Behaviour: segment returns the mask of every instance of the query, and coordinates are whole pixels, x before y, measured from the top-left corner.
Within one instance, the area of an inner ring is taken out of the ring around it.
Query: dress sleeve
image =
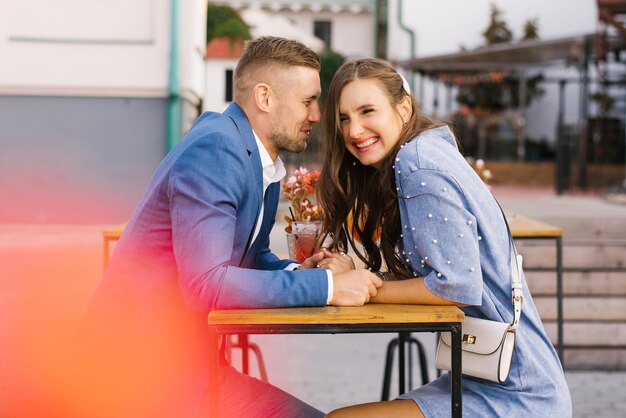
[[[432,292],[442,298],[456,302],[471,305],[481,305],[483,284],[480,262],[478,228],[475,217],[467,210],[463,191],[455,179],[444,171],[420,169],[412,172],[402,179],[398,188],[402,218],[404,256],[416,270],[424,276],[426,287]]]

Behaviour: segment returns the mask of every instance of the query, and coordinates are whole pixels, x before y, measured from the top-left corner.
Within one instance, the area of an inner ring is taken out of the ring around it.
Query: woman
[[[487,188],[459,152],[455,136],[445,124],[431,120],[420,114],[406,82],[388,62],[376,59],[364,59],[345,63],[337,72],[330,87],[325,117],[326,128],[326,156],[318,188],[318,197],[327,215],[324,227],[333,239],[332,246],[343,251],[349,242],[359,258],[374,272],[386,265],[386,273],[379,273],[387,279],[370,302],[453,305],[461,307],[468,316],[510,323],[513,317],[511,297],[509,237],[502,212]],[[463,408],[465,416],[571,416],[571,400],[559,359],[544,330],[524,279],[524,302],[509,376],[503,384],[463,375]],[[392,401],[358,405],[330,412],[329,417],[446,417],[450,415],[450,380],[445,372],[440,378]],[[320,263],[324,267],[339,270],[347,266],[331,256]],[[362,251],[353,242],[356,235],[362,243]],[[378,243],[373,238],[379,229],[382,233]]]

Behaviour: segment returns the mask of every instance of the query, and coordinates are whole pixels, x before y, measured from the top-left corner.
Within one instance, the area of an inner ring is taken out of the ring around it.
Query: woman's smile
[[[361,153],[369,151],[372,148],[376,145],[379,141],[378,137],[370,137],[372,136],[361,139],[362,140],[353,141],[352,145],[353,144],[357,151]]]

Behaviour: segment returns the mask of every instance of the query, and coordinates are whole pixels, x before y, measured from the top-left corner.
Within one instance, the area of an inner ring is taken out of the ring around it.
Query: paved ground
[[[41,416],[33,412],[38,399],[36,395],[46,391],[46,377],[54,365],[46,360],[76,324],[100,277],[101,269],[101,232],[105,225],[0,225],[0,339],[0,418],[17,418]],[[380,398],[384,352],[392,335],[368,335],[305,336],[254,336],[252,340],[261,346],[270,381],[324,410],[352,403],[372,401]],[[548,218],[574,213],[592,218],[608,217],[626,220],[626,205],[615,204],[595,196],[554,196],[550,190],[514,188],[496,188],[494,193],[505,207],[526,215]],[[626,400],[623,389],[626,385],[626,371],[567,371],[566,376],[573,396],[575,417],[610,418],[626,416]],[[286,252],[284,235],[278,225],[272,239],[276,252]],[[427,349],[429,362],[434,358],[435,336],[426,334],[419,337]]]

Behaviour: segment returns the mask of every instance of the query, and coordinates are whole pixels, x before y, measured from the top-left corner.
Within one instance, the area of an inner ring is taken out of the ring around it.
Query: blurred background
[[[372,55],[390,60],[407,76],[426,113],[454,124],[468,158],[487,160],[495,184],[530,184],[552,188],[558,193],[589,191],[600,193],[623,186],[625,174],[626,53],[625,4],[619,0],[530,0],[523,2],[476,0],[403,1],[399,0],[282,1],[120,0],[76,1],[0,0],[0,192],[0,222],[115,222],[127,219],[159,161],[184,134],[202,110],[222,111],[232,99],[232,73],[245,40],[268,34],[300,39],[323,56],[322,78],[325,87],[343,60]],[[283,156],[290,165],[319,163],[320,141],[319,134],[305,154]]]

